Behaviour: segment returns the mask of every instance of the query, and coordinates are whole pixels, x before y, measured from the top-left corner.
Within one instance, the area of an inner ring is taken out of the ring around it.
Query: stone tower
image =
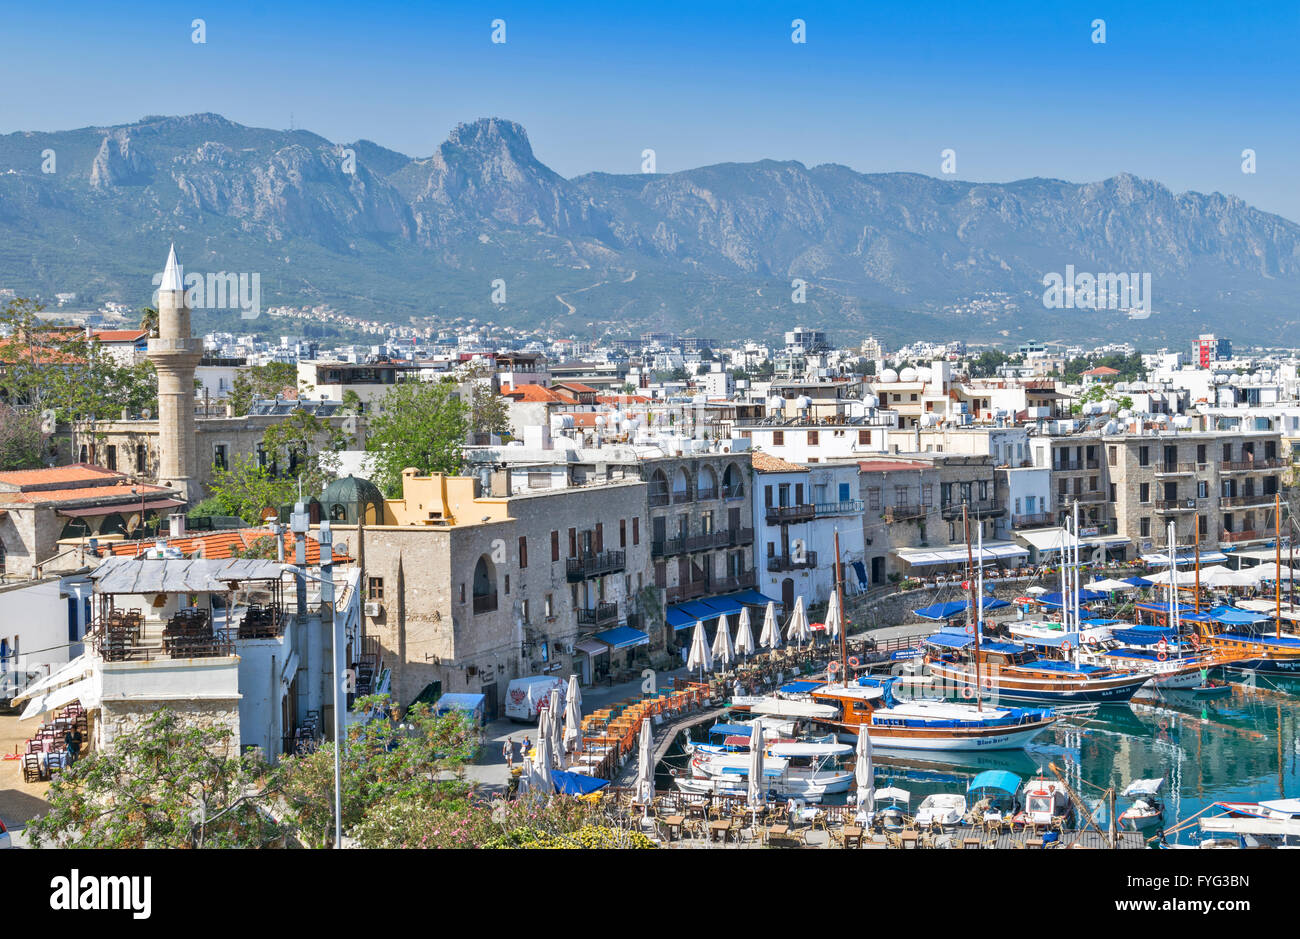
[[[177,261],[173,245],[169,253],[158,294],[158,337],[148,340],[148,357],[156,368],[158,384],[158,439],[159,455],[158,482],[182,492],[188,502],[199,498],[196,480],[197,456],[194,408],[195,398],[195,369],[202,356],[202,342],[192,337],[190,309],[187,304],[182,270]]]

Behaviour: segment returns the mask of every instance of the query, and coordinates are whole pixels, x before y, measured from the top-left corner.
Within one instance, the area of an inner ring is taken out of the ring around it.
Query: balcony
[[[864,507],[864,502],[860,500],[850,500],[846,501],[814,503],[814,513],[818,517],[862,514]]]
[[[669,495],[667,491],[657,491],[651,490],[648,495],[648,504],[652,507],[660,507],[669,505],[670,501]]]
[[[815,513],[815,507],[811,504],[783,506],[766,506],[766,522],[770,525],[785,523],[806,521],[812,519]]]
[[[1055,514],[1050,513],[1034,513],[1015,515],[1012,516],[1012,528],[1038,527],[1052,525],[1055,521]]]
[[[674,490],[672,493],[672,504],[682,504],[694,501],[691,491],[688,488],[683,490]]]
[[[498,596],[496,592],[485,594],[477,594],[473,596],[473,610],[474,614],[478,614],[496,611]]]
[[[1063,461],[1052,463],[1052,470],[1058,472],[1075,472],[1100,468],[1100,461],[1096,458],[1084,460]]]
[[[979,499],[966,502],[953,502],[942,507],[941,511],[942,517],[947,520],[961,519],[964,505],[968,508],[970,518],[985,518],[1001,514],[1005,508],[995,499]]]
[[[1201,468],[1207,468],[1205,464],[1199,464],[1192,462],[1160,462],[1155,465],[1155,476],[1173,476],[1194,475]]]
[[[714,593],[725,593],[754,588],[757,584],[756,570],[750,570],[731,576],[718,579],[714,581]]]
[[[1071,493],[1058,493],[1058,503],[1062,506],[1066,506],[1073,502],[1086,503],[1094,503],[1107,501],[1108,497],[1105,491],[1099,489],[1095,491],[1091,491]]]
[[[1278,469],[1286,467],[1286,462],[1276,458],[1266,458],[1241,461],[1220,461],[1219,466],[1220,473],[1260,471]]]
[[[1222,532],[1220,539],[1220,544],[1230,544],[1248,541],[1269,539],[1274,536],[1274,532],[1270,530],[1250,529],[1236,532],[1228,531]]]
[[[703,596],[710,592],[710,582],[701,580],[666,588],[667,603],[672,604]]]
[[[1220,497],[1219,503],[1221,507],[1228,508],[1257,507],[1272,507],[1275,503],[1277,493],[1262,493],[1246,495]]]
[[[883,517],[887,522],[910,521],[920,521],[924,519],[929,507],[918,505],[896,505],[883,507]]]
[[[743,486],[735,485],[737,486],[724,486],[722,489],[722,498],[725,500],[736,500],[745,498]]]
[[[744,543],[753,543],[753,529],[739,529],[734,531],[720,531],[653,541],[651,547],[652,557],[664,557],[731,546]],[[748,540],[743,540],[746,534]]]
[[[613,602],[599,602],[595,608],[576,608],[577,623],[579,627],[600,628],[617,624],[618,618],[618,611],[617,604]]]
[[[727,546],[739,546],[752,544],[754,540],[754,528],[736,528],[725,532],[728,537]]]
[[[817,567],[817,553],[809,551],[801,559],[790,555],[778,555],[767,558],[767,571],[772,572],[784,572],[811,569]]]
[[[1157,513],[1173,513],[1192,512],[1196,511],[1197,505],[1197,500],[1190,498],[1183,499],[1163,500],[1155,500],[1153,504],[1154,508]]]
[[[696,496],[696,501],[708,501],[718,499],[718,490],[715,486],[708,488],[702,488],[697,491]]]
[[[625,568],[625,550],[610,550],[593,554],[567,558],[566,563],[566,577],[569,582],[576,582],[586,579],[620,571]]]

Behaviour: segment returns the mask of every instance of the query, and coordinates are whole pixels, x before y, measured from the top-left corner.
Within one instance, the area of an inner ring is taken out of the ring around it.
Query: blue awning
[[[1153,586],[1153,582],[1137,576],[1136,576],[1125,579],[1124,582],[1130,585],[1138,587],[1148,587]]]
[[[1106,593],[1084,589],[1080,589],[1078,593],[1078,599],[1081,603],[1104,599],[1108,597]],[[1063,595],[1059,592],[1055,592],[1042,595],[1037,600],[1045,606],[1062,606]]]
[[[961,649],[973,644],[974,636],[962,632],[940,631],[925,638],[926,644],[948,648]]]
[[[770,598],[755,590],[751,589],[726,595],[727,599],[735,600],[741,604],[766,607],[769,602],[775,603],[777,606],[781,606],[781,601],[776,599]]]
[[[697,620],[705,621],[716,618],[720,614],[699,600],[693,600],[679,604],[675,608],[691,617],[692,623]]]
[[[1045,648],[1059,648],[1064,642],[1069,642],[1072,647],[1077,647],[1079,643],[1079,634],[1072,632],[1048,637],[1022,637],[1022,641],[1025,646],[1029,646]]]
[[[628,626],[619,626],[614,628],[595,633],[593,638],[609,645],[615,650],[649,644],[648,635],[642,631]]]
[[[1177,632],[1171,629],[1133,628],[1131,629],[1117,630],[1112,633],[1112,637],[1121,643],[1138,646],[1158,644],[1162,640],[1169,644],[1177,640]]]
[[[742,604],[728,597],[723,596],[704,599],[698,602],[705,607],[714,611],[714,617],[724,615],[730,616],[737,615],[744,609]]]
[[[1025,651],[1023,645],[985,640],[981,641],[981,649],[985,651],[1003,654],[1013,654]]]
[[[968,793],[978,789],[995,789],[1012,795],[1017,792],[1022,782],[1021,778],[1009,771],[997,770],[990,770],[979,773],[970,783],[967,789]]]
[[[752,728],[745,725],[718,723],[709,728],[708,734],[720,734],[728,736],[750,736],[752,733]]]
[[[693,627],[696,620],[688,614],[674,606],[667,608],[665,618],[667,624],[677,630]]]
[[[556,770],[552,770],[551,776],[555,792],[560,794],[573,795],[582,795],[592,793],[610,784],[608,780],[582,774]]]

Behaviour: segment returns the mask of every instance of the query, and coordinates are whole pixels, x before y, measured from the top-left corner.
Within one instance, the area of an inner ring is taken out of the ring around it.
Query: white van
[[[505,715],[512,720],[535,723],[542,708],[548,705],[550,694],[553,689],[558,689],[560,693],[559,705],[562,710],[565,704],[566,681],[557,677],[545,676],[526,676],[511,681],[507,687],[505,707]]]

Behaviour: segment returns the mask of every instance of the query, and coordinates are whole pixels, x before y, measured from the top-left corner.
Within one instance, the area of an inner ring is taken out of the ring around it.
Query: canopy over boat
[[[768,751],[772,756],[788,759],[792,758],[805,757],[843,756],[850,754],[854,751],[854,747],[846,744],[829,743],[794,742],[777,744],[770,747]]]
[[[1244,610],[1225,605],[1211,609],[1208,615],[1213,622],[1229,625],[1252,625],[1267,621],[1271,618],[1261,613]]]
[[[992,789],[1011,794],[1016,794],[1022,782],[1020,777],[1008,771],[998,770],[988,770],[978,774],[967,787],[967,793],[982,789]]]
[[[962,600],[938,603],[911,611],[915,614],[924,618],[934,620],[945,620],[965,611],[969,605],[969,601]],[[985,611],[993,610],[1011,605],[1008,601],[991,597],[984,597],[982,603],[977,604]]]
[[[735,724],[723,723],[718,723],[709,728],[709,733],[713,734],[729,736],[742,736],[749,737],[752,733],[752,728],[748,726]]]
[[[1164,778],[1134,779],[1120,794],[1125,797],[1132,797],[1142,795],[1154,795],[1161,789],[1164,783]]]
[[[910,802],[910,792],[896,787],[876,788],[874,795],[877,802],[884,800],[888,800],[901,801],[906,803]]]

